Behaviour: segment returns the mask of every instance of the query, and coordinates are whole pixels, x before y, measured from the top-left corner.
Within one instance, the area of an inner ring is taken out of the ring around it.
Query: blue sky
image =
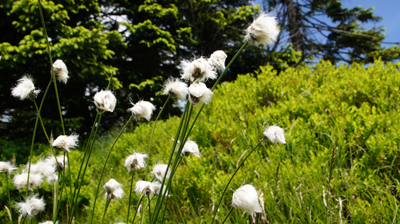
[[[384,26],[386,30],[385,31],[386,39],[383,41],[388,42],[400,42],[400,15],[399,11],[400,7],[400,0],[342,0],[343,6],[347,8],[353,8],[357,6],[362,6],[362,8],[367,8],[374,7],[373,14],[381,17],[384,19],[380,22],[375,24],[364,24],[363,27],[368,28],[375,26]],[[388,46],[393,46],[391,45],[385,45]]]

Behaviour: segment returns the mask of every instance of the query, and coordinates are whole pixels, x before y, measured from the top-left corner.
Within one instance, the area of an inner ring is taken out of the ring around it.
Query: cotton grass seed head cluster
[[[153,171],[151,172],[157,180],[158,179],[161,183],[163,180],[165,175],[167,176],[164,178],[168,179],[170,178],[171,170],[172,169],[168,168],[168,172],[166,171],[168,166],[169,165],[163,164],[157,164],[153,166]]]
[[[273,143],[277,143],[286,144],[285,139],[284,130],[281,128],[277,126],[269,126],[263,133],[264,137],[266,138]]]
[[[27,183],[28,173],[22,172],[24,173],[18,174],[16,174],[13,179],[14,184],[17,189],[20,190],[24,189],[27,187]],[[28,189],[31,190],[34,188],[39,187],[43,182],[43,176],[39,174],[30,174],[29,177],[29,182]]]
[[[109,112],[113,112],[115,108],[117,100],[113,93],[109,90],[102,90],[99,92],[97,92],[93,98],[96,106],[99,113],[102,113],[107,111]]]
[[[40,92],[40,90],[35,90],[35,87],[31,78],[32,77],[26,76],[23,77],[17,81],[17,85],[16,86],[12,88],[12,92],[11,93],[13,97],[20,98],[20,100],[28,99],[33,100],[35,99]]]
[[[124,196],[124,192],[122,188],[122,185],[119,183],[114,179],[110,179],[104,186],[104,188],[106,191],[106,196],[108,196],[108,199],[112,199],[115,198],[120,199]]]
[[[46,162],[46,161],[39,160],[37,163],[31,165],[30,169],[30,173],[33,174],[38,174],[42,176],[47,177],[52,175],[55,173],[56,169],[55,169],[56,167],[51,165],[51,164]],[[28,173],[28,164],[27,166],[24,171],[24,172]]]
[[[183,71],[181,78],[184,80],[193,82],[194,81],[206,81],[209,79],[216,79],[217,77],[217,73],[213,70],[211,66],[205,58],[201,57],[197,59],[190,62],[190,61],[185,60],[181,62],[181,66]]]
[[[136,169],[146,168],[146,163],[145,159],[149,158],[147,154],[137,153],[135,151],[135,153],[127,157],[126,161],[125,162],[125,167],[127,168],[128,172],[128,173]]]
[[[224,51],[220,50],[213,52],[208,60],[208,62],[215,70],[220,71],[224,70],[225,68],[225,61],[227,57],[226,53]]]
[[[38,198],[38,195],[36,194],[27,198],[25,202],[20,202],[15,205],[19,212],[22,216],[27,216],[27,218],[31,218],[40,212],[44,211],[45,207],[45,203],[43,199],[44,198]]]
[[[208,104],[211,100],[213,93],[210,89],[208,89],[206,85],[204,83],[200,82],[195,82],[191,84],[188,89],[189,91],[189,101],[194,105],[198,105],[196,104],[203,103]]]
[[[270,45],[275,42],[280,32],[280,31],[277,25],[276,18],[274,17],[268,16],[267,14],[263,13],[261,14],[260,14],[258,18],[253,21],[253,22],[246,30],[245,40],[252,44],[257,46],[261,44],[265,46]]]
[[[232,203],[233,207],[243,210],[251,214],[256,213],[254,212],[258,213],[262,212],[262,209],[259,203],[258,198],[258,194],[255,188],[251,185],[244,185],[235,191],[232,198]]]
[[[148,122],[151,118],[151,116],[154,110],[156,109],[154,105],[151,103],[147,101],[140,101],[135,104],[131,102],[131,104],[134,106],[130,108],[129,107],[128,111],[131,112],[133,117],[137,119],[143,118],[147,120]]]
[[[0,174],[2,173],[11,174],[11,172],[12,172],[17,168],[10,162],[7,161],[3,162],[5,161],[0,161]]]
[[[193,141],[189,140],[185,143],[185,144],[181,152],[181,156],[183,157],[185,156],[189,156],[190,154],[195,156],[199,158],[200,158],[200,154],[198,145]]]
[[[169,78],[164,84],[164,86],[163,93],[172,97],[176,97],[182,100],[185,100],[187,96],[188,91],[187,84],[179,80],[180,79]]]
[[[52,145],[54,147],[61,148],[65,151],[70,153],[70,149],[75,148],[78,146],[78,139],[79,135],[74,134],[68,135],[70,136],[62,135],[58,136],[53,142]]]
[[[45,162],[54,167],[55,167],[55,170],[59,172],[64,171],[68,164],[68,158],[66,156],[62,155],[60,155],[56,157],[53,154],[45,159]]]
[[[55,75],[58,81],[63,82],[65,84],[66,84],[69,77],[67,68],[65,64],[62,60],[58,59],[53,63],[53,67]]]
[[[151,194],[155,195],[155,191],[152,183],[148,181],[142,181],[140,180],[136,182],[135,188],[135,192],[138,194],[142,194],[148,196]]]

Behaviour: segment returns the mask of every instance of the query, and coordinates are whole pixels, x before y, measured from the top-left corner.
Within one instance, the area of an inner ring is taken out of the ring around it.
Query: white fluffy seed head
[[[53,221],[47,221],[39,223],[40,224],[54,224]],[[60,221],[56,221],[55,224],[58,224],[59,222]]]
[[[22,216],[26,216],[29,218],[33,217],[34,216],[45,209],[45,203],[43,199],[44,198],[38,198],[38,195],[36,194],[27,198],[25,202],[22,202],[16,203],[16,207],[19,211],[19,212]]]
[[[113,112],[115,108],[117,100],[113,93],[109,90],[102,90],[99,92],[97,92],[93,98],[94,100],[94,102],[97,108],[100,113],[107,112],[105,111]]]
[[[185,60],[181,62],[181,66],[183,71],[183,73],[181,76],[182,79],[193,82],[194,81],[202,81],[210,79],[216,79],[217,77],[217,73],[215,72],[207,61],[207,60],[202,57],[191,62]]]
[[[155,195],[155,191],[151,182],[145,181],[137,181],[135,187],[135,192],[138,194],[142,194],[147,196],[151,194]]]
[[[17,168],[10,162],[7,161],[3,162],[5,161],[0,161],[0,174],[3,173],[11,174],[11,172],[12,172]]]
[[[58,136],[53,142],[52,146],[64,149],[64,151],[70,152],[70,149],[75,148],[78,146],[78,139],[79,135],[74,134],[68,135],[70,136],[62,135]]]
[[[118,188],[110,194],[108,195],[109,199],[115,199],[113,198],[120,199],[125,195],[125,194],[122,188]],[[107,192],[106,195],[107,197]]]
[[[263,211],[259,203],[258,198],[258,194],[255,188],[251,185],[244,185],[235,191],[233,195],[232,202],[233,207],[243,210],[251,214],[255,212],[259,213]]]
[[[227,56],[224,51],[220,50],[217,50],[212,54],[208,60],[208,62],[215,70],[220,71],[224,70],[225,68],[225,61],[227,57]]]
[[[156,109],[154,105],[151,103],[147,101],[140,101],[135,104],[134,103],[130,103],[134,106],[128,109],[128,111],[132,113],[132,117],[133,116],[137,119],[142,118],[146,119],[148,122],[151,118],[151,116],[154,110]]]
[[[275,17],[268,16],[267,14],[263,13],[257,18],[253,22],[246,30],[245,40],[252,44],[257,46],[261,44],[265,46],[270,45],[275,42],[280,32]]]
[[[33,164],[31,164],[30,173],[33,174],[39,174],[42,176],[47,177],[53,175],[55,172],[56,171],[55,166],[53,166],[45,161],[39,160],[37,163]],[[24,170],[24,172],[28,173],[28,164]]]
[[[140,169],[145,167],[146,166],[146,162],[145,159],[149,157],[148,156],[147,154],[137,153],[135,151],[135,153],[127,157],[126,161],[125,162],[125,167],[127,168],[128,172],[128,173],[136,169]]]
[[[69,77],[67,68],[65,64],[62,60],[58,59],[53,63],[53,67],[57,80],[66,84]]]
[[[20,174],[16,174],[13,179],[14,184],[17,189],[21,190],[27,187],[27,183],[28,173],[22,173]],[[31,190],[36,187],[39,187],[43,182],[42,178],[43,176],[39,174],[30,174],[29,177],[29,182],[28,189]]]
[[[154,190],[154,195],[159,195],[160,193],[161,188],[162,184],[158,182],[153,182],[151,183]],[[164,195],[169,196],[168,191],[166,191],[166,187],[164,184],[163,189],[163,193],[167,192],[166,193],[166,194]]]
[[[189,140],[185,143],[185,144],[182,150],[181,155],[182,157],[187,156],[189,156],[191,154],[199,158],[200,158],[200,154],[198,145],[193,141]]]
[[[40,90],[35,90],[35,87],[32,80],[29,76],[25,76],[23,77],[17,81],[19,83],[14,87],[12,89],[12,93],[11,91],[12,96],[17,97],[15,98],[20,98],[20,100],[23,100],[27,98],[34,100],[40,92]]]
[[[162,182],[165,175],[166,175],[166,179],[169,179],[171,172],[171,171],[169,167],[168,172],[166,172],[168,165],[164,164],[157,164],[153,166],[153,171],[151,172],[154,176],[157,179],[161,182]]]
[[[208,104],[211,100],[213,93],[210,89],[208,89],[206,85],[204,83],[200,82],[195,82],[191,84],[188,89],[189,91],[189,101],[194,105],[198,105],[196,104],[203,103]]]
[[[277,126],[269,126],[263,133],[264,137],[266,138],[273,143],[277,143],[286,144],[285,139],[284,130],[281,128]]]
[[[187,84],[183,82],[178,79],[169,78],[164,84],[164,89],[163,91],[165,95],[169,95],[172,97],[177,97],[180,99],[185,100],[188,92]]]
[[[52,184],[58,181],[58,175],[56,174],[51,174],[53,175],[46,176],[46,179],[47,183]]]
[[[106,188],[107,194],[111,194],[116,190],[122,188],[122,185],[119,183],[114,179],[110,179],[104,186],[105,190]]]
[[[55,158],[53,154],[45,159],[45,162],[54,167],[55,167],[55,170],[59,172],[63,171],[68,164],[68,159],[64,155],[60,155],[56,157]],[[65,165],[64,163],[65,161]]]

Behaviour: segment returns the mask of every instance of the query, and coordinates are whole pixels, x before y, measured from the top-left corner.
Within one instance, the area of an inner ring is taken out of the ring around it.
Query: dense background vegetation
[[[264,223],[338,223],[342,222],[361,223],[395,223],[400,214],[398,207],[400,196],[400,171],[398,167],[400,155],[400,115],[399,111],[400,65],[376,61],[374,65],[365,66],[361,64],[335,66],[328,62],[321,62],[314,66],[287,70],[278,76],[271,66],[260,67],[260,72],[239,76],[235,82],[222,84],[215,92],[211,104],[206,106],[190,138],[198,143],[202,158],[186,157],[180,166],[173,184],[165,216],[167,223],[208,223],[212,216],[212,209],[241,157],[262,138],[263,127],[278,125],[285,129],[287,145],[275,145],[264,142],[249,159],[229,186],[234,190],[244,184],[254,184],[263,199],[264,211],[258,218]],[[122,183],[125,191],[129,190],[130,176],[123,165],[127,156],[134,151],[147,153],[153,123],[143,123],[134,130],[126,132],[119,141],[107,166],[104,183],[111,177]],[[85,223],[87,207],[91,201],[99,173],[112,140],[112,136],[98,139],[81,199],[82,209],[76,218],[76,223]],[[172,145],[171,137],[179,121],[177,116],[158,123],[148,166],[167,162],[168,154]],[[107,222],[125,221],[128,201],[126,197],[110,204]],[[217,219],[222,220],[230,208],[232,191],[228,191]],[[72,172],[76,173],[82,155],[77,149],[70,154]],[[249,216],[236,209],[230,219],[230,223],[243,223]],[[106,201],[101,196],[95,218],[100,219]],[[50,185],[44,184],[39,191],[45,198],[51,194]],[[38,220],[50,219],[51,213],[49,205],[48,212],[37,215]],[[146,169],[135,174],[135,181],[146,177]],[[6,201],[5,186],[0,191],[1,201]],[[49,154],[43,145],[42,156]],[[135,196],[133,202],[134,206],[140,196]],[[13,196],[18,197],[19,193],[13,189]],[[66,210],[60,212],[65,219]],[[3,220],[5,214],[3,210],[0,214]],[[148,217],[142,212],[141,217]]]

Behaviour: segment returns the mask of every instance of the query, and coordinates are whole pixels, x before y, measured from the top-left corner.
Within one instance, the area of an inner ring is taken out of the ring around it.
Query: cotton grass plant
[[[147,154],[135,152],[126,158],[125,165],[127,171],[131,174],[126,223],[134,223],[137,214],[142,202],[143,197],[148,197],[147,208],[148,223],[157,223],[164,220],[167,202],[172,185],[174,176],[184,158],[191,155],[201,158],[200,146],[188,138],[205,105],[212,101],[213,92],[229,68],[248,43],[255,45],[269,45],[275,41],[279,32],[275,18],[262,13],[247,29],[244,44],[225,67],[226,53],[218,49],[207,58],[203,55],[193,60],[182,60],[181,65],[182,70],[180,78],[170,78],[165,82],[163,93],[169,96],[155,120]],[[79,147],[79,135],[74,133],[67,135],[65,130],[56,81],[66,84],[69,78],[67,66],[60,58],[53,63],[40,0],[38,0],[39,8],[45,36],[47,40],[47,47],[50,64],[51,78],[38,107],[35,100],[42,91],[36,88],[31,77],[25,76],[18,80],[16,86],[12,88],[11,94],[20,100],[29,99],[34,103],[37,113],[29,161],[20,174],[14,175],[14,185],[21,191],[26,191],[25,202],[19,202],[15,205],[23,219],[23,223],[45,209],[45,203],[36,192],[37,187],[41,185],[44,179],[53,186],[53,223],[57,222],[61,199],[64,195],[67,199],[66,205],[68,224],[72,224],[78,208],[78,200],[93,150],[98,130],[101,125],[101,118],[114,111],[117,106],[117,100],[110,88],[113,73],[111,73],[108,86],[94,95],[93,102],[97,109],[97,113],[87,143],[81,146],[84,152],[77,176],[73,176],[68,165],[70,152]],[[177,98],[186,102],[179,124],[176,131],[167,164],[157,163],[152,166],[152,171],[148,172],[146,161],[151,155],[151,144],[158,119],[167,103],[172,98]],[[119,132],[109,150],[99,177],[89,218],[89,223],[93,223],[94,213],[101,188],[103,175],[107,164],[115,145],[129,123],[140,120],[150,121],[156,107],[148,101],[141,100],[133,104],[127,111],[129,119]],[[56,139],[48,135],[40,115],[44,100],[51,85],[53,85],[58,107],[62,131]],[[258,197],[253,186],[245,185],[237,190],[234,194],[233,206],[251,212],[259,212],[261,206],[254,204]],[[51,152],[45,160],[39,160],[36,164],[32,164],[33,147],[39,121],[47,138]],[[120,183],[111,178],[104,186],[106,202],[101,222],[103,223],[112,199],[121,199],[125,194]],[[283,130],[275,125],[265,130],[264,137],[273,143],[285,143]],[[264,138],[243,158],[227,184],[214,213],[212,223],[228,187],[235,175],[247,159],[262,142]],[[140,196],[133,219],[130,221],[130,210],[133,191]],[[7,181],[15,168],[7,162],[0,162],[0,172],[7,174]],[[134,172],[144,173],[144,180],[137,180],[133,190]],[[216,80],[211,88],[206,85],[207,80]],[[152,176],[153,181],[147,181],[147,176]],[[199,107],[196,114],[194,114],[194,107]],[[12,207],[10,198],[8,206]]]

